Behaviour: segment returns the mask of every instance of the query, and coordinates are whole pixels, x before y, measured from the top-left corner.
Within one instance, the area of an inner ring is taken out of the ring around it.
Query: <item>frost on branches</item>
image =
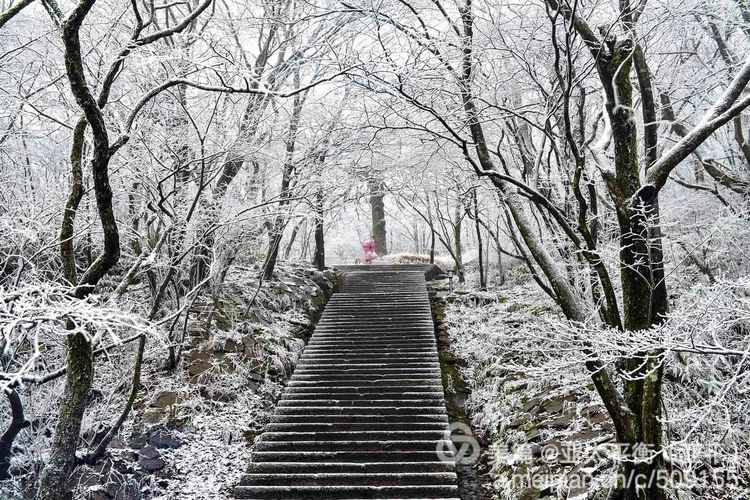
[[[64,337],[81,333],[98,352],[106,352],[107,348],[118,347],[144,335],[157,341],[162,340],[157,323],[146,321],[136,312],[125,309],[120,305],[106,302],[103,298],[92,294],[83,300],[73,297],[71,289],[47,284],[42,284],[35,286],[29,285],[10,290],[0,289],[0,326],[3,335],[0,341],[3,362],[0,374],[0,388],[5,391],[21,383],[40,383],[56,374],[44,373],[44,368],[62,362],[49,356],[49,349],[44,347],[50,344],[58,345],[64,342]]]
[[[499,498],[520,498],[533,492],[548,491],[563,498],[587,498],[607,491],[615,477],[618,454],[611,424],[584,368],[586,350],[593,348],[608,366],[622,372],[622,361],[641,352],[659,352],[659,366],[664,368],[667,383],[664,392],[666,438],[663,453],[670,472],[664,479],[679,498],[710,498],[733,499],[741,497],[750,478],[750,456],[747,390],[750,386],[750,279],[742,278],[695,285],[682,294],[666,322],[652,330],[628,333],[585,325],[575,325],[559,317],[552,303],[526,284],[503,290],[496,300],[478,307],[474,294],[454,301],[447,312],[452,351],[467,364],[464,374],[472,390],[467,406],[477,430],[490,441],[485,453]]]

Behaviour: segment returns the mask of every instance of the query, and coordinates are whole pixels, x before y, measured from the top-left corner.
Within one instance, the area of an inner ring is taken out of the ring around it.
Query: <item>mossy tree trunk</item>
[[[369,201],[371,210],[372,226],[372,236],[375,243],[375,250],[378,256],[387,255],[388,251],[387,244],[387,235],[386,218],[384,198],[385,196],[385,186],[383,181],[378,177],[368,180],[369,194]]]
[[[650,328],[655,317],[652,306],[654,287],[649,224],[654,205],[652,199],[643,199],[637,144],[637,131],[633,111],[632,86],[630,80],[632,60],[629,56],[634,48],[631,40],[613,38],[600,41],[589,30],[582,35],[589,45],[595,45],[597,66],[607,97],[606,107],[612,125],[615,154],[615,172],[606,177],[609,191],[616,202],[618,223],[620,228],[620,271],[623,290],[624,327],[627,331]],[[625,458],[621,466],[623,477],[637,479],[619,484],[612,494],[613,500],[660,499],[663,493],[657,488],[642,488],[659,470],[659,459],[636,463],[627,460],[633,458],[638,446],[645,445],[652,451],[659,451],[662,431],[660,421],[661,370],[657,369],[659,358],[649,357],[647,353],[626,361],[635,378],[624,381],[625,390],[621,393],[608,369],[596,360],[595,353],[589,352],[587,367],[597,390],[614,423],[618,442],[626,445]],[[464,106],[477,160],[467,157],[481,176],[488,176],[503,194],[504,202],[529,252],[547,279],[554,296],[567,317],[574,322],[585,322],[589,312],[583,299],[571,285],[562,269],[545,249],[526,213],[525,200],[507,183],[512,179],[499,173],[493,163],[471,89],[473,62],[471,43],[473,20],[469,1],[462,10],[464,30],[464,65],[463,78],[460,82]],[[551,208],[548,200],[535,193],[533,199],[547,209]]]
[[[76,466],[76,453],[80,432],[81,423],[86,406],[86,400],[93,382],[94,372],[93,354],[90,342],[83,334],[78,333],[68,337],[66,342],[67,352],[66,362],[67,366],[65,385],[52,442],[50,457],[44,469],[37,498],[41,500],[72,500],[70,480]]]
[[[606,94],[605,106],[612,128],[615,157],[615,172],[606,177],[607,187],[615,203],[620,236],[620,272],[623,302],[623,326],[626,331],[644,330],[652,327],[656,320],[667,309],[666,286],[656,267],[661,268],[660,251],[661,243],[653,241],[655,234],[660,239],[660,234],[652,231],[659,206],[657,200],[642,198],[641,172],[631,76],[634,47],[632,40],[612,38],[603,40],[604,49],[598,52],[597,69]],[[661,368],[657,369],[660,353],[642,352],[625,361],[625,368],[630,375],[624,383],[624,393],[635,434],[629,441],[622,437],[620,441],[633,447],[627,453],[632,453],[636,447],[645,447],[655,458],[638,463],[625,460],[620,467],[621,478],[637,477],[643,481],[621,484],[612,497],[619,500],[658,499],[663,497],[662,489],[643,487],[648,484],[655,484],[660,462],[657,455],[661,450]],[[652,254],[655,248],[659,248],[659,255]]]
[[[61,255],[63,259],[67,281],[76,287],[73,293],[78,298],[85,298],[117,262],[120,255],[119,233],[114,215],[108,167],[111,156],[110,145],[106,126],[99,104],[93,97],[87,85],[81,54],[79,31],[86,16],[96,0],[82,0],[62,25],[66,72],[72,93],[84,113],[85,121],[80,119],[75,131],[71,158],[73,162],[73,183],[61,232]],[[43,471],[37,496],[41,500],[66,500],[72,498],[70,479],[76,465],[76,451],[86,402],[94,377],[93,351],[89,338],[81,332],[67,336],[66,341],[66,363],[67,369],[64,389],[50,452],[50,457]],[[80,195],[80,168],[83,133],[86,123],[91,127],[93,138],[91,169],[98,212],[104,236],[104,250],[90,266],[76,283],[75,270],[71,230]],[[76,326],[69,323],[67,328],[72,329]]]

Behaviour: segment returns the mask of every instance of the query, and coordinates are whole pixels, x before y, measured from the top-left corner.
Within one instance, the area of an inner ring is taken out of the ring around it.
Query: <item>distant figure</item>
[[[364,252],[364,259],[366,264],[370,264],[377,258],[377,254],[375,250],[376,246],[374,239],[371,237],[362,243],[362,247]]]

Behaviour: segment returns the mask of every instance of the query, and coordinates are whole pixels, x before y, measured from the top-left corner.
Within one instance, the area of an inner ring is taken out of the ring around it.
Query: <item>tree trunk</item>
[[[17,391],[12,388],[8,388],[5,392],[7,398],[11,409],[11,420],[7,428],[0,438],[0,480],[7,480],[11,477],[9,472],[12,454],[12,449],[13,443],[18,434],[25,428],[29,426],[30,422],[25,419],[22,401]]]
[[[285,226],[287,222],[281,213],[289,204],[292,196],[292,181],[295,174],[295,165],[294,158],[298,131],[301,119],[302,110],[307,92],[294,95],[293,107],[285,144],[285,161],[283,169],[278,206],[279,214],[276,218],[269,240],[269,246],[266,261],[263,272],[263,279],[268,281],[272,279]],[[300,87],[300,76],[298,68],[294,76],[296,89]]]
[[[475,188],[472,192],[472,196],[474,215],[474,220],[477,239],[478,255],[480,290],[486,290],[487,286],[485,270],[483,258],[484,255],[480,221],[479,218],[477,193]]]
[[[316,194],[315,209],[314,239],[315,245],[313,259],[313,263],[316,268],[321,271],[325,269],[325,258],[324,211],[324,194],[322,188],[319,188]]]
[[[384,201],[384,185],[381,179],[370,179],[368,182],[370,194],[369,201],[370,201],[372,221],[372,236],[375,243],[375,250],[379,257],[387,254],[387,236],[385,212]]]
[[[462,204],[460,201],[455,209],[455,220],[453,225],[455,272],[458,278],[459,283],[465,283],[465,276],[462,251],[462,227],[463,213],[461,212]]]
[[[426,195],[427,221],[430,233],[430,244],[429,263],[434,265],[435,261],[435,257],[436,237],[434,224],[432,214],[429,192]]]
[[[623,325],[626,330],[632,331],[648,329],[667,311],[667,293],[663,270],[657,193],[641,189],[636,122],[632,112],[633,107],[632,86],[630,79],[633,43],[629,38],[611,43],[611,53],[599,57],[597,66],[607,97],[606,108],[612,128],[615,156],[615,174],[607,179],[608,188],[615,202],[620,235],[620,268],[623,299]],[[630,444],[646,446],[653,452],[660,452],[661,440],[660,408],[661,370],[653,364],[658,353],[643,353],[625,361],[625,367],[631,378],[624,383],[624,398],[631,411],[635,436]],[[655,476],[660,466],[658,459],[634,464],[626,461],[621,463],[620,470],[624,477],[634,473],[650,484],[645,493],[637,488],[638,484],[621,484],[616,498],[629,499],[661,499],[665,493],[656,485]],[[642,93],[647,102],[653,103],[650,83],[644,76],[646,69],[641,58],[639,70],[639,81]],[[647,158],[655,162],[655,138],[647,136]],[[649,112],[645,116],[656,115]]]
[[[465,149],[466,160],[473,164],[479,175],[489,175],[494,185],[503,193],[505,203],[530,253],[546,276],[556,299],[570,321],[583,323],[587,320],[589,311],[575,289],[571,287],[565,275],[543,246],[526,213],[525,204],[520,195],[501,178],[491,159],[482,124],[479,119],[471,88],[471,84],[474,61],[472,53],[473,19],[469,2],[461,12],[464,29],[463,62],[463,75],[460,83],[464,107],[479,164],[478,166]],[[617,440],[622,443],[635,443],[637,434],[634,419],[626,400],[621,395],[607,368],[596,359],[595,353],[588,352],[590,359],[586,364],[595,386],[613,421]],[[620,79],[629,79],[629,72],[620,68],[617,73]],[[560,6],[555,2],[547,1],[557,10]],[[623,142],[620,147],[630,147],[631,142]],[[610,91],[608,98],[613,97]],[[620,113],[626,110],[617,109]],[[634,121],[630,122],[635,129]],[[618,489],[618,494],[624,490]]]
[[[284,254],[284,259],[288,260],[299,232],[305,222],[305,219],[301,219],[301,220],[297,222],[293,228],[292,232],[289,238]]]
[[[71,500],[70,479],[76,465],[75,455],[79,439],[80,429],[88,395],[93,382],[94,369],[92,348],[88,339],[81,333],[68,336],[66,341],[67,355],[66,364],[67,368],[65,385],[52,442],[50,456],[43,471],[37,498],[41,500]]]
[[[104,250],[82,276],[74,291],[76,298],[85,298],[118,261],[120,256],[119,234],[113,209],[108,166],[112,154],[105,121],[99,105],[94,99],[86,83],[84,66],[82,62],[79,31],[84,19],[94,4],[94,0],[82,0],[62,25],[62,36],[65,49],[65,60],[66,72],[71,90],[91,129],[93,137],[91,168],[98,213],[104,237]],[[41,500],[67,500],[71,497],[70,477],[76,465],[76,450],[87,397],[93,381],[94,370],[92,348],[88,339],[81,332],[66,337],[67,363],[66,381],[48,462],[43,471],[37,498]],[[72,229],[74,218],[63,222],[62,239],[66,229]],[[70,257],[65,244],[61,244],[61,255],[64,261]],[[66,279],[74,278],[74,271],[66,264]],[[69,208],[77,187],[75,181],[66,209]],[[74,141],[72,157],[76,154],[78,145]],[[67,325],[71,331],[73,325]]]

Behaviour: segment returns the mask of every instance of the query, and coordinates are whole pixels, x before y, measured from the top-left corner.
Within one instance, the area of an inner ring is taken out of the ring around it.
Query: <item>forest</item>
[[[384,270],[436,265],[439,273],[427,282],[448,413],[461,415],[480,453],[458,476],[461,499],[681,500],[750,498],[750,87],[750,2],[736,0],[0,0],[0,499],[231,499],[262,432],[284,400],[284,390],[329,299],[338,293],[346,265],[369,264]],[[300,496],[292,498],[354,499],[362,496]]]

